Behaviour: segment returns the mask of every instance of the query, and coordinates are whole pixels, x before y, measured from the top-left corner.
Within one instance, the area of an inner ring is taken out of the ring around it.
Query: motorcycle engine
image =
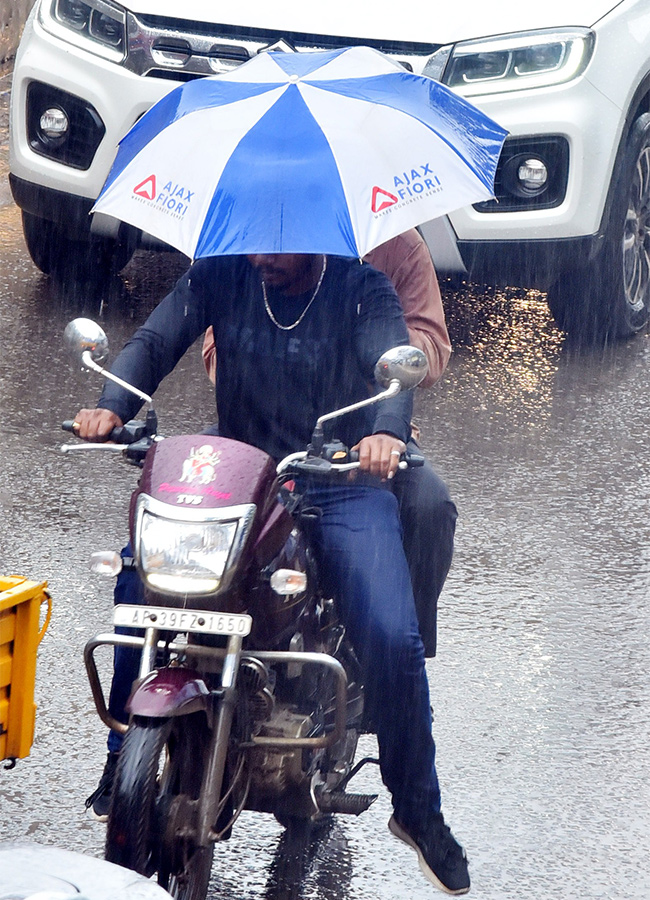
[[[251,799],[266,809],[268,801],[285,795],[287,791],[309,780],[310,776],[303,768],[303,750],[299,748],[295,750],[278,750],[260,747],[252,750],[250,757],[251,781]],[[260,736],[290,738],[299,738],[307,736],[313,731],[314,724],[310,716],[294,712],[283,706],[278,706],[259,731]]]

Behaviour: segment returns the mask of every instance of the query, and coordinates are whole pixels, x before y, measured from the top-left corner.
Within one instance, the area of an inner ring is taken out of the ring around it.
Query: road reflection
[[[543,293],[512,288],[498,289],[466,284],[462,290],[445,289],[445,306],[452,344],[458,351],[465,347],[471,355],[472,369],[462,369],[462,381],[453,369],[445,381],[445,389],[450,392],[449,400],[460,405],[490,411],[492,420],[496,425],[501,418],[515,425],[538,425],[550,415],[553,385],[566,337],[554,324]]]

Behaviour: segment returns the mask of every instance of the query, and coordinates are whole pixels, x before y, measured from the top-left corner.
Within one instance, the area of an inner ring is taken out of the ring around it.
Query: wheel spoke
[[[645,148],[639,159],[637,170],[639,174],[639,189],[641,204],[647,205],[650,195],[650,148]]]
[[[639,256],[640,281],[641,287],[641,294],[644,295],[648,289],[650,282],[650,255],[648,254],[647,240]]]

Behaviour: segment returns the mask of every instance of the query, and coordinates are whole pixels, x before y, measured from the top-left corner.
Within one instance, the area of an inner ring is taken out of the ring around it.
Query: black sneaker
[[[389,831],[416,851],[421,871],[431,883],[446,893],[454,895],[462,895],[469,892],[470,882],[467,857],[463,848],[454,838],[449,828],[445,823],[442,814],[438,814],[422,833],[412,834],[392,816],[389,822]]]
[[[107,822],[113,783],[116,768],[119,756],[119,752],[109,752],[107,758],[103,773],[96,789],[85,801],[85,807],[91,817],[100,822]]]

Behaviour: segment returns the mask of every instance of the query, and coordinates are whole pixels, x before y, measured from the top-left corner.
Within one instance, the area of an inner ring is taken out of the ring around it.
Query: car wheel
[[[42,272],[64,282],[100,282],[122,270],[130,260],[135,248],[133,242],[126,241],[122,242],[93,237],[88,233],[87,239],[72,238],[67,234],[64,226],[23,211],[22,215],[23,231],[28,251],[33,262]]]
[[[650,114],[643,114],[635,122],[631,130],[626,150],[612,189],[613,201],[604,237],[604,245],[596,260],[563,275],[549,290],[548,302],[557,323],[572,336],[587,342],[629,337],[644,327],[650,316]]]

